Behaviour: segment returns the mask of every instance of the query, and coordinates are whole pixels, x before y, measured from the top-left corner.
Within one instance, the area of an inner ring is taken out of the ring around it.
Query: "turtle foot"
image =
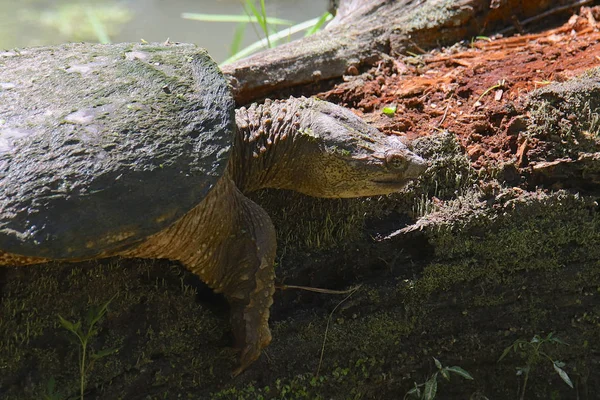
[[[239,375],[255,361],[260,357],[263,348],[265,348],[271,341],[271,334],[267,324],[266,326],[257,327],[252,335],[247,335],[244,343],[242,344],[238,367],[232,372],[232,376],[235,377]],[[251,329],[251,327],[247,327],[246,329]]]
[[[263,348],[269,345],[272,338],[268,323],[274,290],[274,286],[271,275],[266,285],[258,285],[250,296],[249,302],[245,304],[241,303],[232,303],[231,318],[232,326],[237,348],[241,350],[239,361],[239,367],[233,371],[234,377],[238,375],[259,358]]]

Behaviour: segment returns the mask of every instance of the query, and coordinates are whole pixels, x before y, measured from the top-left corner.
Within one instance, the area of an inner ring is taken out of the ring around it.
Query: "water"
[[[106,32],[111,41],[118,42],[145,40],[149,42],[163,42],[168,38],[172,41],[194,43],[206,48],[216,61],[221,62],[230,55],[230,47],[237,25],[232,23],[203,22],[181,19],[181,13],[207,13],[244,15],[241,0],[129,0],[125,1],[109,0],[84,1],[80,0],[0,0],[0,49],[46,45],[77,41],[99,41],[99,32]],[[327,0],[267,0],[267,15],[299,22],[319,16],[326,11]],[[243,44],[248,45],[258,39],[251,25],[246,25]],[[94,22],[99,29],[94,30]]]

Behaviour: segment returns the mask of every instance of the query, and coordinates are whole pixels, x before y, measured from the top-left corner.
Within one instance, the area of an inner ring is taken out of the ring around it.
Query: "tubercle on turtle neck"
[[[298,172],[292,163],[300,158],[300,151],[302,135],[298,133],[300,129],[301,104],[296,101],[277,101],[266,100],[264,104],[254,104],[247,108],[242,107],[236,111],[237,131],[235,135],[232,155],[228,166],[229,172],[237,186],[244,194],[264,188],[293,188],[293,176]]]

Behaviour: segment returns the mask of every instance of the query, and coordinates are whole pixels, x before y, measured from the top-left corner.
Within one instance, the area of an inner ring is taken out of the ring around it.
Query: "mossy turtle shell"
[[[234,125],[234,103],[226,81],[215,63],[205,51],[191,45],[158,45],[138,44],[106,45],[70,44],[57,47],[38,48],[0,53],[0,249],[10,253],[58,259],[91,257],[123,248],[167,227],[200,202],[224,172],[229,156]]]

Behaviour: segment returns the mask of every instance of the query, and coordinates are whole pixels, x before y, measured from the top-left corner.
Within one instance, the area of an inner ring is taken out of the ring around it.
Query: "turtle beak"
[[[423,159],[405,148],[396,148],[385,151],[385,153],[375,157],[383,168],[376,178],[371,181],[381,188],[386,188],[387,193],[400,190],[410,181],[419,177],[428,167],[428,163]]]

